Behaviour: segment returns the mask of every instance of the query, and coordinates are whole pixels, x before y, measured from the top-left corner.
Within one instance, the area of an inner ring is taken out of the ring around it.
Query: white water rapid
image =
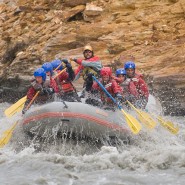
[[[24,138],[20,126],[18,126],[12,141],[10,143],[0,150],[0,185],[145,185],[185,185],[185,179],[185,117],[171,117],[162,116],[166,119],[178,124],[180,128],[179,135],[174,135],[170,133],[165,129],[159,125],[154,129],[150,130],[143,128],[140,135],[133,136],[131,144],[116,147],[108,146],[102,146],[100,147],[82,142],[76,143],[78,144],[68,143],[47,145],[47,148],[38,150],[37,143],[27,145],[23,145],[20,143],[25,143],[20,139]],[[0,136],[7,129],[17,120],[20,118],[20,114],[10,119],[4,117],[3,111],[11,105],[3,103],[0,109]],[[161,107],[156,102],[154,98],[150,96],[150,101],[148,107],[149,112],[159,113]]]

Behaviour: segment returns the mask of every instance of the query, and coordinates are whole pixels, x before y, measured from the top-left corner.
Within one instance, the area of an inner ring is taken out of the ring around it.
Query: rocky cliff
[[[95,54],[99,56],[105,65],[111,64],[113,68],[122,67],[124,62],[131,59],[135,61],[139,71],[143,73],[153,95],[161,101],[165,114],[185,115],[185,98],[184,94],[185,90],[185,0],[162,0],[158,1],[148,0],[67,0],[5,0],[0,2],[0,95],[2,101],[15,101],[15,98],[20,98],[26,91],[28,85],[28,81],[32,75],[35,68],[39,66],[46,61],[50,61],[58,57],[68,58],[71,57],[82,57],[82,47],[88,43],[92,45],[95,51]]]

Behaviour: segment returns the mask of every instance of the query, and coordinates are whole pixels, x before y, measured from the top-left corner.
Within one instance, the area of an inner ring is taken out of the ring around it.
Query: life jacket
[[[61,93],[63,93],[74,92],[75,90],[72,83],[68,80],[69,74],[65,71],[61,74],[60,74],[58,78],[56,78],[57,83]]]
[[[139,94],[135,85],[131,79],[129,78],[128,78],[119,85],[121,86],[123,90],[123,94],[125,97],[131,95],[132,95],[136,98],[140,97],[139,96]]]
[[[43,88],[49,88],[50,86],[50,77],[47,76],[45,81],[43,82],[45,83],[40,84],[37,82],[35,78],[31,80],[31,86],[37,91],[41,90]]]
[[[100,72],[96,71],[91,67],[85,67],[83,71],[82,72],[82,76],[85,81],[86,81],[88,76],[86,76],[90,73],[91,73],[96,77],[98,77],[99,73]]]
[[[49,78],[46,78],[45,82],[41,84],[37,83],[35,79],[33,81],[32,79],[31,86],[28,91],[27,94],[28,102],[32,100],[32,99],[36,93],[37,91],[41,91],[44,88],[49,88],[51,87]],[[39,104],[43,104],[47,102],[48,102],[48,100],[52,99],[52,95],[44,94],[39,93],[37,97],[34,102],[34,103]]]
[[[141,75],[135,74],[133,78],[129,78],[133,85],[132,87],[134,88],[130,89],[133,91],[129,92],[134,95],[135,90],[137,90],[137,94],[139,95],[136,95],[140,98],[145,97],[147,100],[149,96],[149,91],[147,86]]]
[[[115,80],[111,78],[105,85],[102,81],[102,79],[100,79],[100,81],[108,92],[109,92],[114,98],[117,93],[121,93],[122,91],[121,87],[119,86]],[[102,102],[110,104],[113,104],[112,100],[108,97],[107,97],[105,93],[97,83],[95,83],[97,82],[93,83],[92,89],[99,90]]]
[[[74,90],[74,88],[72,84],[70,83],[72,82],[67,81],[69,82],[65,81],[62,81],[61,83],[62,91],[65,93],[69,92],[73,92]]]

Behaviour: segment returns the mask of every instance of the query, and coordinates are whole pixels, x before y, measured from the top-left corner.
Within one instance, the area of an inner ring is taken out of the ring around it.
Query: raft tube
[[[100,139],[110,137],[116,137],[122,139],[127,138],[130,133],[128,129],[123,116],[119,109],[114,112],[109,110],[105,110],[86,104],[79,102],[65,102],[67,103],[59,102],[53,102],[37,107],[35,107],[28,111],[26,113],[21,121],[23,125],[23,130],[28,133],[35,134],[42,136],[47,132],[50,132],[54,134],[57,132],[62,134],[71,133],[81,137],[89,137],[93,139]]]

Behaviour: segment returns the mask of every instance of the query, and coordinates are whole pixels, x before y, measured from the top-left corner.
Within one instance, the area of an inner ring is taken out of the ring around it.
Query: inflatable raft
[[[130,133],[129,129],[128,129],[122,114],[119,110],[115,111],[116,112],[101,109],[90,105],[79,102],[53,102],[41,106],[32,108],[26,113],[21,121],[23,125],[23,130],[27,133],[34,135],[44,136],[49,132],[52,134],[56,134],[60,133],[62,135],[68,135],[68,137],[74,136],[77,138],[82,138],[86,137],[94,139],[104,139],[108,137],[114,137],[122,139],[125,139]]]

